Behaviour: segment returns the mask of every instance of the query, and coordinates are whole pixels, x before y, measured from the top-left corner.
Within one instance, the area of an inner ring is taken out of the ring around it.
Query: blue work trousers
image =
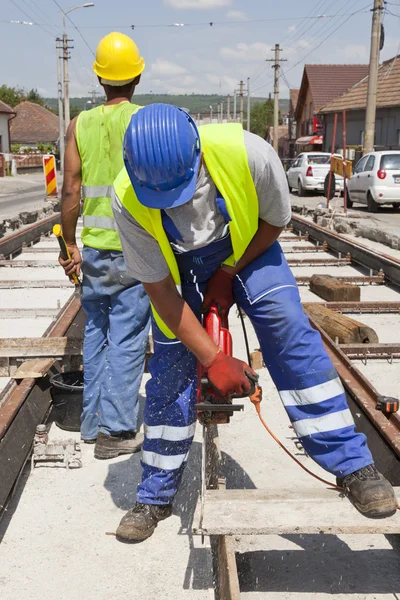
[[[83,275],[82,294],[82,304],[87,316],[84,339],[83,361],[84,365],[84,384],[83,407],[81,422],[81,435],[83,439],[96,439],[99,430],[109,435],[136,430],[138,410],[138,393],[143,373],[145,354],[150,322],[150,311],[149,300],[142,285],[136,280],[127,275],[122,252],[99,250],[84,246],[82,268]]]
[[[354,422],[347,404],[343,386],[324,348],[319,333],[312,329],[302,307],[296,281],[288,266],[279,243],[275,242],[271,247],[237,275],[232,286],[236,302],[247,314],[257,334],[264,361],[275,384],[297,435],[309,455],[321,466],[334,475],[342,477],[374,462],[364,435],[356,432]],[[142,457],[143,477],[138,487],[137,500],[144,503],[163,504],[172,502],[185,466],[195,430],[196,372],[196,358],[182,343],[165,337],[153,320],[154,355],[148,364],[152,378],[148,383],[144,418],[145,422],[145,438]],[[233,251],[228,237],[201,250],[177,255],[182,281],[182,295],[199,319],[203,295],[208,281],[215,271]]]

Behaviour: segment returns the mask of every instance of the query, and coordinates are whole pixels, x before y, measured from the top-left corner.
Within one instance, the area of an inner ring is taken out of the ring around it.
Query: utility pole
[[[228,94],[227,101],[227,122],[230,122],[231,118],[230,107],[231,100],[231,96]]]
[[[276,44],[274,50],[271,50],[275,52],[275,58],[273,59],[267,60],[267,62],[273,62],[272,68],[275,70],[274,75],[274,115],[273,138],[273,146],[276,152],[278,152],[279,142],[279,135],[278,131],[279,123],[279,76],[280,62],[282,62],[282,59],[280,59],[280,52],[282,51],[279,44]]]
[[[250,131],[250,79],[248,76],[247,81],[247,130]]]
[[[88,92],[92,99],[91,101],[92,105],[92,107],[95,107],[97,103],[96,101],[97,99],[96,97],[98,93],[96,90],[94,84],[92,90]]]
[[[241,80],[239,84],[239,88],[240,106],[240,122],[243,126],[243,107],[244,87],[244,82]]]
[[[214,123],[213,122],[213,109],[211,104],[210,106],[210,124]]]
[[[69,75],[68,71],[69,49],[73,48],[72,46],[68,46],[68,42],[74,41],[72,39],[68,39],[67,35],[65,32],[63,35],[63,63],[64,85],[64,97],[65,129],[65,134],[67,130],[70,122],[70,113],[69,90]]]
[[[61,38],[56,38],[57,60],[57,67],[58,89],[58,106],[59,128],[59,140],[60,162],[60,173],[63,174],[64,166],[64,131],[63,108],[63,102],[62,95],[63,97],[62,80],[62,52],[61,54],[62,46],[61,44],[62,40]]]
[[[236,122],[237,118],[237,93],[235,89],[234,94],[234,101],[233,118],[234,122]]]
[[[374,0],[371,36],[370,58],[366,114],[365,126],[364,145],[363,152],[366,154],[374,150],[376,113],[377,93],[377,88],[380,48],[381,27],[384,1],[385,0]]]

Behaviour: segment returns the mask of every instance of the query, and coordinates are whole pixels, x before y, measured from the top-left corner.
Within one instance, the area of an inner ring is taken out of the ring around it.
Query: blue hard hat
[[[200,139],[197,127],[191,117],[183,110],[171,105],[163,104],[153,104],[145,107],[133,114],[125,134],[123,148],[125,165],[138,199],[145,206],[151,208],[165,209],[179,206],[191,200],[195,191],[201,159]]]

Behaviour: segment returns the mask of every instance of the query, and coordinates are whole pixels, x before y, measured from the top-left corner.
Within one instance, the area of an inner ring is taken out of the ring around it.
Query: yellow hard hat
[[[101,78],[108,81],[122,82],[131,80],[141,74],[145,67],[145,63],[134,41],[129,37],[121,33],[113,32],[101,39],[96,50],[96,59],[93,65],[94,72]]]

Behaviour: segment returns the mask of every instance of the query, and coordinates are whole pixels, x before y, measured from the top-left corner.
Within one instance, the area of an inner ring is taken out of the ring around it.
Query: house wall
[[[304,103],[301,107],[301,112],[300,117],[297,122],[297,137],[312,135],[314,112],[314,105],[312,96],[309,85],[307,88],[306,98]],[[309,109],[311,104],[311,110]]]
[[[378,109],[376,116],[376,125],[375,150],[386,149],[398,149],[400,146],[400,106],[392,108]],[[363,134],[365,127],[365,109],[358,111],[347,111],[346,116],[346,120],[347,146],[361,146],[363,143]],[[324,115],[325,127],[324,140],[323,151],[331,151],[334,116],[333,114]],[[336,140],[336,149],[342,149],[343,145],[342,113],[338,114],[338,122]]]
[[[5,153],[9,153],[10,151],[9,142],[8,119],[9,115],[0,113],[0,132],[2,148],[2,152]]]

